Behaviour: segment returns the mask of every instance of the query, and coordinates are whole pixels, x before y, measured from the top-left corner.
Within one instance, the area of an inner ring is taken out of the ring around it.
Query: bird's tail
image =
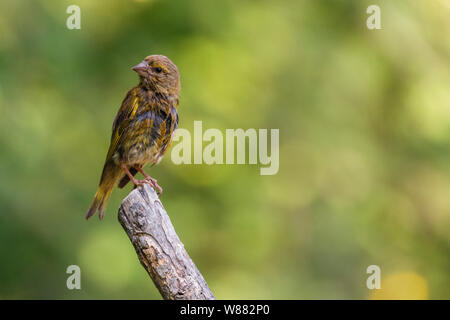
[[[115,184],[120,177],[122,172],[121,168],[112,161],[107,161],[104,166],[100,183],[94,198],[86,214],[86,219],[88,219],[92,216],[98,211],[100,220],[103,218],[107,204]]]
[[[130,180],[129,176],[126,174],[124,174],[122,178],[120,180],[118,184],[118,188],[123,188]],[[130,167],[129,170],[130,172],[133,176],[139,171],[133,167]]]

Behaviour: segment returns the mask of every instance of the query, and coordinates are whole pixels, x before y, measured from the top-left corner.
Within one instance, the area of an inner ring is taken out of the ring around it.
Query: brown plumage
[[[180,88],[180,79],[177,67],[167,57],[160,55],[147,56],[140,64],[131,68],[138,73],[140,81],[137,86],[128,91],[117,114],[113,123],[111,142],[106,158],[98,189],[91,205],[86,215],[86,220],[99,210],[99,219],[103,218],[107,203],[115,184],[120,188],[124,187],[130,180],[136,185],[148,183],[161,193],[162,189],[155,180],[146,174],[142,169],[147,163],[157,164],[166,152],[171,142],[173,133],[178,124],[178,116],[177,111]],[[140,171],[146,179],[140,180],[135,180],[134,175]]]

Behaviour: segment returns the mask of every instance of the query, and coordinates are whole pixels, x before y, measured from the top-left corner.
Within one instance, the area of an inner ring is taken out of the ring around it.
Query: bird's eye
[[[154,68],[155,72],[159,73],[162,72],[162,68],[160,67],[156,67]]]

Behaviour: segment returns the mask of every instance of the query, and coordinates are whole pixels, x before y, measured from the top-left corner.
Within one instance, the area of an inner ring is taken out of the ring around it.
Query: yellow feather
[[[114,134],[112,141],[111,141],[106,160],[113,158],[112,157],[120,140],[121,134],[119,133],[120,129],[120,126],[118,126],[115,131]],[[134,98],[132,104],[132,105],[128,114],[128,119],[132,119],[135,115],[139,107],[139,100],[137,96],[136,97],[136,92],[133,92],[132,94]]]

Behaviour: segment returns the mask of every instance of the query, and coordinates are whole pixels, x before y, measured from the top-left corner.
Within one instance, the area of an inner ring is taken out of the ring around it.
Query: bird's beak
[[[146,61],[142,61],[141,63],[133,67],[132,66],[132,71],[133,70],[139,74],[139,75],[143,75],[144,71],[147,69],[147,65],[148,66]]]

